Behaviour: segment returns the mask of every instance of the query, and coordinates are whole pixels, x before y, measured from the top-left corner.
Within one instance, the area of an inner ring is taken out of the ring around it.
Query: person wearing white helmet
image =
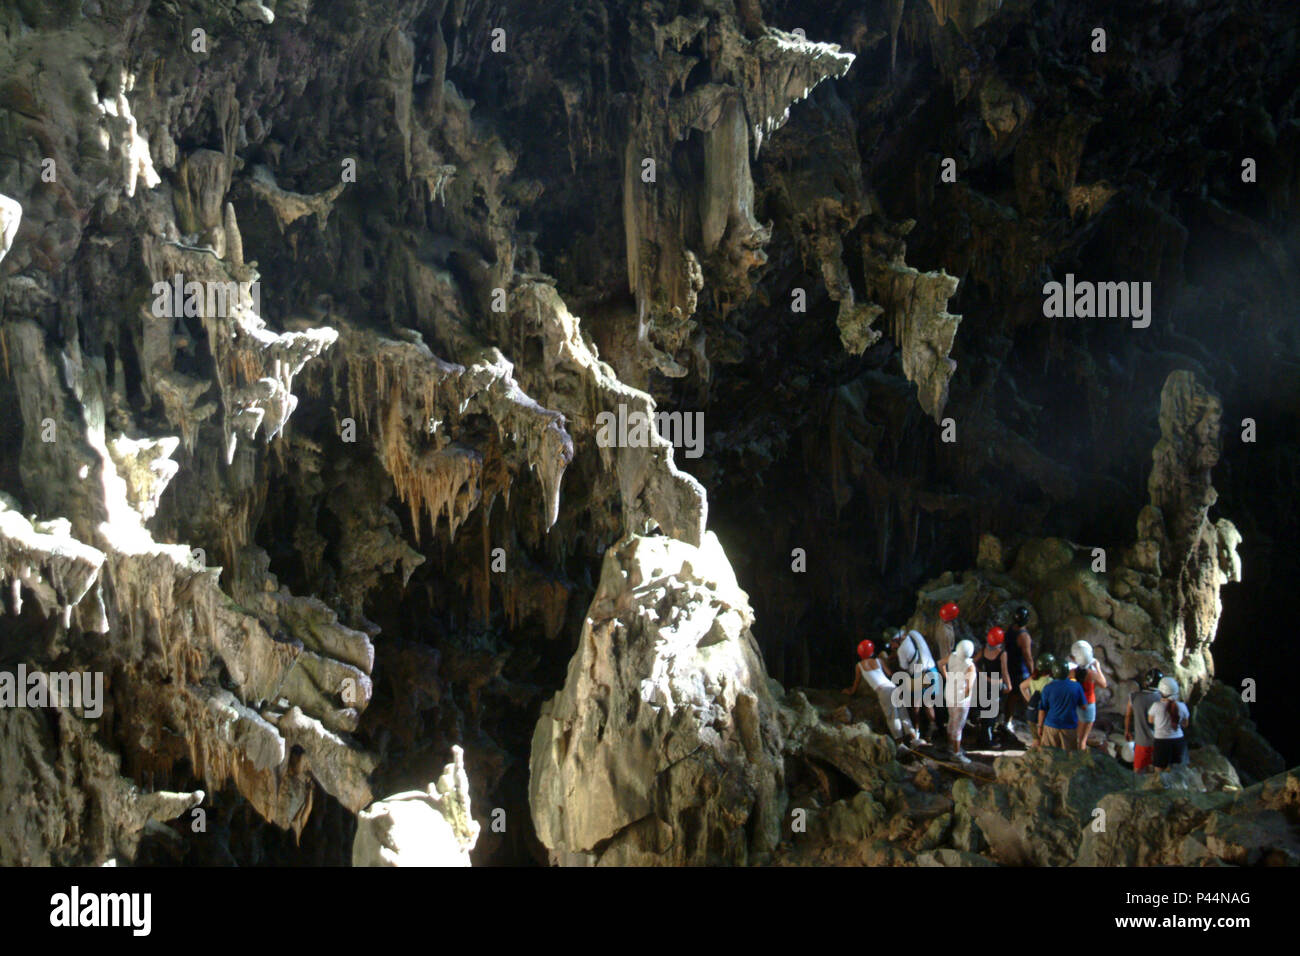
[[[958,642],[953,654],[939,664],[945,678],[944,701],[948,711],[948,739],[951,752],[959,762],[966,764],[971,762],[962,749],[962,735],[971,703],[977,675],[976,667],[972,659],[975,652],[973,641],[963,640]]]
[[[1084,692],[1085,703],[1077,709],[1077,722],[1078,750],[1087,750],[1088,738],[1096,719],[1096,687],[1106,688],[1108,684],[1099,662],[1094,656],[1092,647],[1086,640],[1075,641],[1071,649],[1071,656],[1074,667],[1072,678],[1079,683]]]
[[[1189,724],[1190,715],[1186,704],[1178,700],[1180,689],[1177,681],[1171,677],[1165,677],[1159,681],[1158,688],[1161,699],[1150,706],[1148,716],[1154,728],[1154,749],[1153,766],[1156,771],[1164,770],[1176,763],[1182,763],[1186,750],[1184,731]]]

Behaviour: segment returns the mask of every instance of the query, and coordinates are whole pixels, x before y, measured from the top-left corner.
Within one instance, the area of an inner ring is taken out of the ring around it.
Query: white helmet
[[[1085,641],[1081,640],[1076,642],[1072,645],[1071,652],[1071,656],[1076,664],[1081,667],[1086,667],[1093,661],[1093,650],[1091,645]]]
[[[975,652],[973,641],[966,639],[959,642],[954,650],[955,654],[959,655],[963,658],[969,658],[973,656]]]
[[[1159,692],[1163,698],[1172,699],[1177,699],[1180,692],[1179,683],[1172,677],[1165,677],[1160,680],[1158,687]]]

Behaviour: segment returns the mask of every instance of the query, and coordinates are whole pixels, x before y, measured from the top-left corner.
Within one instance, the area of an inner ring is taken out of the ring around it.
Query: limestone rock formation
[[[1197,706],[1198,719],[1190,729],[1189,738],[1194,743],[1200,743],[1222,755],[1247,782],[1259,781],[1280,774],[1286,767],[1282,756],[1261,734],[1249,714],[1249,709],[1240,692],[1216,680],[1209,687]]]
[[[189,823],[190,813],[205,799],[204,791],[182,792],[143,789],[122,772],[121,759],[96,740],[93,723],[62,709],[51,723],[37,710],[0,707],[0,788],[12,796],[0,825],[0,866],[67,866],[134,858],[141,839],[147,836],[176,843],[176,836],[163,824],[180,816]]]
[[[744,864],[768,854],[777,843],[784,797],[781,734],[776,702],[749,630],[752,619],[747,602],[715,537],[706,535],[699,549],[667,537],[628,537],[606,553],[600,582],[563,690],[544,705],[534,733],[530,763],[530,803],[537,834],[556,862],[601,865],[636,864]]]
[[[283,189],[278,186],[271,171],[266,166],[258,166],[253,171],[251,182],[253,191],[271,205],[282,230],[303,216],[315,215],[318,229],[324,230],[334,205],[345,187],[346,182],[340,182],[325,192],[315,195],[304,195]]]
[[[939,423],[948,398],[949,382],[957,366],[949,356],[962,317],[946,312],[946,305],[957,289],[957,280],[943,272],[922,273],[904,264],[902,240],[889,237],[876,237],[879,248],[865,253],[865,272],[868,295],[883,308],[890,333],[900,350],[903,371],[908,380],[916,384],[918,401],[927,414]],[[841,335],[846,335],[841,323]]]
[[[696,333],[695,315],[702,290],[709,284],[713,298],[723,302],[747,296],[752,288],[750,271],[768,261],[764,249],[772,230],[755,220],[751,154],[757,157],[765,138],[788,121],[790,108],[827,77],[846,75],[854,58],[834,44],[818,43],[769,27],[756,27],[758,37],[748,38],[729,0],[709,0],[700,16],[678,16],[666,24],[636,22],[631,33],[643,53],[635,57],[646,92],[635,102],[623,162],[623,210],[629,286],[637,304],[637,338],[642,364],[677,378],[687,373],[676,359]],[[702,177],[686,178],[678,171],[688,163],[701,165]],[[709,8],[727,8],[724,15],[708,16]]]
[[[980,789],[971,804],[971,818],[987,848],[984,855],[1002,864],[1053,866],[1124,866],[1232,864],[1237,865],[1281,864],[1296,865],[1300,834],[1293,821],[1297,787],[1294,773],[1277,775],[1246,789],[1212,782],[1207,790],[1201,770],[1213,764],[1212,755],[1193,752],[1192,767],[1136,780],[1113,759],[1098,755],[1037,749],[1021,757],[1003,757],[996,760],[997,779]]]
[[[16,502],[10,495],[0,494],[0,583],[10,585],[9,605],[11,613],[16,615],[22,612],[24,591],[35,597],[46,617],[55,612],[69,621],[72,609],[89,597],[101,632],[107,628],[103,618],[104,609],[98,585],[105,558],[103,553],[73,538],[67,520],[32,521],[20,513]]]
[[[967,33],[979,27],[997,13],[1005,0],[928,0],[936,19],[941,26],[950,21],[956,25],[961,32]]]
[[[1153,544],[1158,548],[1162,611],[1158,624],[1162,640],[1157,650],[1175,664],[1181,685],[1193,692],[1203,691],[1214,671],[1209,647],[1214,638],[1222,610],[1221,585],[1241,579],[1241,563],[1236,550],[1241,537],[1231,522],[1222,518],[1211,522],[1208,513],[1219,498],[1211,483],[1211,470],[1219,462],[1222,403],[1197,382],[1191,372],[1179,371],[1170,374],[1161,393],[1160,418],[1161,437],[1153,452],[1154,463],[1148,483],[1151,505],[1139,518],[1139,540],[1134,549],[1136,554],[1147,553],[1142,545]],[[1139,602],[1144,590],[1139,582],[1132,589]]]

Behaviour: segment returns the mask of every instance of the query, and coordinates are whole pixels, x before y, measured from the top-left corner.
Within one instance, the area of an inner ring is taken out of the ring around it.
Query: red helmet
[[[875,649],[872,641],[868,640],[863,640],[858,645],[857,649],[859,657],[864,660],[874,656]]]
[[[941,619],[946,622],[950,622],[959,616],[959,608],[957,604],[953,602],[948,602],[941,607],[939,613]]]
[[[1003,644],[1005,636],[1003,629],[995,626],[989,629],[986,635],[986,640],[989,645],[995,646]]]

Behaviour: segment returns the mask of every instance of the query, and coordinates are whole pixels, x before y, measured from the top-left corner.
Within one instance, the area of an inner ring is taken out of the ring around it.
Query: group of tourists
[[[1096,719],[1097,689],[1109,687],[1104,671],[1087,641],[1074,642],[1068,659],[1059,660],[1051,653],[1033,654],[1033,639],[1028,630],[1029,608],[1020,605],[1012,614],[1009,634],[999,626],[990,627],[978,651],[962,621],[958,604],[950,601],[942,606],[934,633],[938,662],[923,634],[914,629],[889,632],[879,646],[871,640],[860,641],[853,683],[844,693],[852,695],[864,684],[877,695],[889,731],[903,751],[915,746],[932,746],[926,738],[943,729],[949,753],[961,764],[971,763],[962,746],[969,722],[982,748],[997,749],[1014,740],[1013,717],[1022,713],[1033,729],[1033,746],[1085,751]],[[1125,719],[1126,753],[1138,773],[1165,769],[1184,760],[1189,710],[1179,699],[1178,681],[1153,668],[1142,676],[1140,688],[1129,697]]]

